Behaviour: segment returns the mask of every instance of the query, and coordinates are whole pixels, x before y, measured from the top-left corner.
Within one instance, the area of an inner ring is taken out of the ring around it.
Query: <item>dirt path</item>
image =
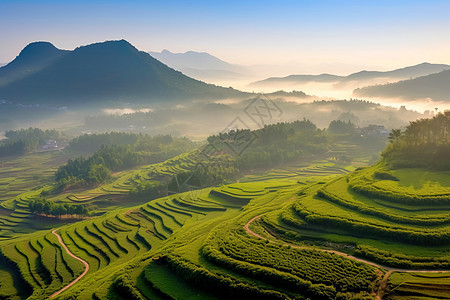
[[[259,215],[254,217],[245,224],[244,228],[248,234],[252,235],[260,239],[270,241],[268,242],[279,244],[289,245],[293,248],[300,249],[312,249],[324,252],[331,253],[341,256],[370,265],[376,267],[386,270],[386,272],[380,281],[375,295],[375,300],[381,300],[386,291],[387,283],[389,276],[394,272],[403,272],[426,273],[434,273],[449,272],[450,270],[426,270],[404,269],[388,267],[375,262],[360,258],[355,257],[346,253],[334,250],[321,249],[313,247],[305,246],[300,246],[285,242],[282,242],[266,238],[252,231],[249,227],[252,222],[260,218],[263,215]],[[274,236],[275,240],[277,238]]]
[[[57,296],[69,288],[76,283],[83,277],[86,275],[89,270],[89,264],[84,260],[79,257],[76,256],[72,253],[70,251],[67,247],[62,240],[61,236],[57,233],[56,234],[57,229],[54,229],[52,232],[58,239],[59,242],[63,247],[67,253],[69,255],[84,264],[85,268],[84,272],[73,281],[58,291],[52,294],[49,298],[53,298]]]

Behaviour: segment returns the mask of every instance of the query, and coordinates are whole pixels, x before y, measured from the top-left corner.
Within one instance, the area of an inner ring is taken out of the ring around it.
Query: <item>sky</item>
[[[0,63],[8,63],[29,43],[35,41],[48,41],[62,49],[73,49],[81,45],[113,39],[125,39],[142,51],[159,51],[167,49],[173,52],[197,51],[209,53],[231,63],[246,65],[263,64],[283,64],[296,63],[325,65],[332,64],[371,66],[386,70],[425,62],[450,64],[450,1],[383,1],[311,1],[307,0],[291,1],[124,1],[82,0],[77,1],[55,0],[35,1],[25,0],[0,0]]]

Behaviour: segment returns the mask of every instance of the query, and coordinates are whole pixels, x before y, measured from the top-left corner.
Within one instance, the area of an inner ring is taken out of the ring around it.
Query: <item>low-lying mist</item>
[[[305,119],[309,119],[320,128],[326,128],[332,120],[350,121],[358,126],[363,127],[373,124],[382,125],[389,129],[401,127],[418,118],[431,116],[414,111],[360,100],[319,100],[290,96],[281,97],[274,94],[271,96],[263,95],[249,98],[245,100],[227,99],[213,103],[196,103],[190,102],[183,105],[177,104],[163,106],[127,107],[107,107],[94,109],[87,107],[80,109],[49,110],[46,113],[42,112],[33,118],[15,118],[14,123],[1,123],[1,132],[11,129],[25,128],[31,126],[46,129],[52,128],[62,130],[73,136],[85,133],[95,133],[111,131],[140,132],[153,135],[160,134],[170,134],[174,136],[186,136],[197,140],[204,139],[210,135],[238,128],[258,129],[267,124]],[[29,114],[34,110],[22,107],[16,114]]]

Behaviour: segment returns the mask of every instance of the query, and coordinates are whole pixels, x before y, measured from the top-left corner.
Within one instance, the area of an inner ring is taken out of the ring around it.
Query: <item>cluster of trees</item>
[[[4,142],[0,144],[0,157],[16,155],[21,155],[32,151],[36,149],[36,145],[33,143],[20,140],[18,141],[10,141]]]
[[[102,145],[93,155],[88,158],[81,157],[69,160],[66,164],[59,167],[55,174],[55,178],[57,182],[58,190],[63,189],[68,185],[77,184],[98,184],[107,181],[111,176],[112,172],[134,167],[140,165],[160,162],[184,152],[191,150],[195,146],[192,142],[185,138],[173,138],[169,136],[162,135],[153,137],[145,135],[106,133],[108,134],[86,136],[80,137],[70,145],[77,145],[78,149],[88,149],[87,145],[91,143],[96,145],[107,141],[122,144],[118,145]]]
[[[450,170],[450,142],[450,111],[446,111],[437,115],[431,119],[420,119],[410,123],[403,132],[397,129],[391,131],[389,137],[391,143],[381,155],[393,167],[420,167],[446,170]]]
[[[127,145],[134,144],[138,141],[139,136],[135,134],[131,134],[120,132],[108,132],[110,133],[92,134],[87,134],[81,135],[73,139],[69,143],[68,150],[85,153],[91,153],[97,151],[101,146],[122,145]]]
[[[166,196],[167,194],[167,186],[165,183],[157,181],[144,181],[139,183],[131,190],[130,191],[130,195],[135,198],[141,199],[145,199],[147,201],[161,197]]]
[[[299,121],[273,124],[264,126],[264,128],[252,131],[247,129],[239,130],[234,130],[209,137],[207,142],[220,152],[234,154],[239,154],[236,159],[236,167],[240,169],[248,169],[261,167],[266,168],[281,163],[298,160],[303,156],[311,154],[318,154],[326,152],[329,140],[326,131],[318,129],[311,121],[304,119]]]
[[[335,120],[331,121],[328,127],[328,131],[332,133],[339,134],[345,134],[354,133],[355,131],[356,126],[350,120],[346,122],[344,121],[338,120]]]
[[[60,217],[64,215],[75,215],[79,217],[84,216],[89,216],[89,211],[86,206],[82,205],[63,204],[51,202],[41,198],[40,199],[36,199],[29,201],[28,205],[31,212],[37,214],[42,214],[50,216]]]
[[[62,137],[61,133],[53,129],[51,130],[44,130],[37,128],[33,128],[31,127],[27,129],[14,130],[10,130],[5,132],[5,136],[10,140],[29,140],[34,139],[38,141],[40,143],[44,143],[46,140],[51,139],[58,139]]]
[[[239,171],[236,167],[223,157],[223,159],[217,158],[211,161],[204,161],[195,168],[190,171],[180,173],[170,179],[168,183],[168,191],[179,193],[188,191],[193,188],[200,188],[223,185],[235,178]]]
[[[5,132],[5,137],[8,138],[0,143],[0,157],[5,156],[16,155],[20,155],[34,151],[38,149],[43,145],[49,140],[58,140],[62,138],[62,134],[55,130],[42,130],[38,128],[33,128],[31,127],[27,129],[14,130],[10,130]]]

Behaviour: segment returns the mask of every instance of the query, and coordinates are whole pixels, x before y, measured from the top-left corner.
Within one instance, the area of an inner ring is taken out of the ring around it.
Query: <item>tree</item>
[[[399,129],[392,129],[390,133],[389,134],[388,140],[389,139],[391,143],[395,142],[401,135],[401,130]]]
[[[111,171],[106,167],[102,164],[98,165],[96,164],[90,166],[87,178],[88,182],[99,184],[98,183],[106,182],[104,181],[108,180],[111,176]]]

